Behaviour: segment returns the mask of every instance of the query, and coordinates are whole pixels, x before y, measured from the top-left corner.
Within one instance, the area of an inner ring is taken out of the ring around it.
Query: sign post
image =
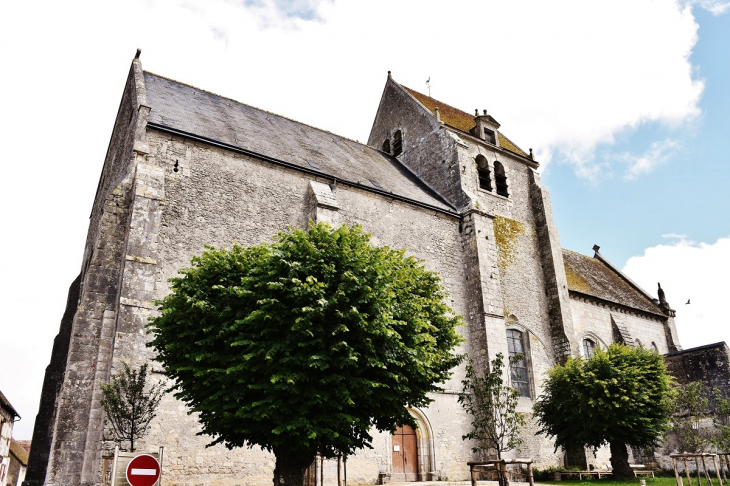
[[[118,446],[115,451],[113,470],[112,469],[110,486],[152,486],[160,484],[161,474],[161,465],[163,461],[163,447],[159,447],[159,452],[155,453],[132,453],[119,451]]]
[[[152,486],[159,480],[161,471],[160,465],[156,458],[148,454],[142,454],[133,458],[129,463],[126,470],[126,479],[131,486]]]

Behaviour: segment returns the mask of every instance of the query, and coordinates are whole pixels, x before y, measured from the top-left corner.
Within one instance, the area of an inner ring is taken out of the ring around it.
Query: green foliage
[[[712,393],[714,401],[714,412],[712,419],[715,430],[714,439],[714,444],[720,452],[730,451],[730,398],[723,398],[721,392],[717,388],[713,388]]]
[[[138,371],[132,369],[122,361],[123,369],[112,375],[108,384],[101,385],[102,395],[101,403],[106,415],[106,421],[108,428],[112,435],[111,439],[121,446],[127,441],[131,452],[135,452],[135,441],[139,440],[148,432],[150,423],[157,414],[156,410],[165,391],[165,382],[150,386],[147,391],[147,364],[142,365]]]
[[[595,354],[588,360],[580,358],[571,358],[562,366],[557,366],[549,370],[543,394],[537,401],[534,408],[535,415],[541,428],[539,433],[555,438],[555,444],[564,448],[587,446],[597,448],[607,443],[624,444],[639,447],[653,446],[668,428],[674,394],[672,386],[673,380],[668,374],[661,355],[641,347],[633,349],[621,344],[612,344],[606,351],[597,349]]]
[[[707,452],[713,444],[713,429],[707,427],[711,414],[708,407],[709,399],[705,391],[702,381],[696,381],[678,386],[674,404],[674,411],[672,419],[672,430],[677,438],[680,451],[692,453]]]
[[[328,224],[311,224],[308,231],[293,229],[279,233],[274,243],[245,248],[236,244],[230,249],[209,248],[191,261],[192,267],[180,270],[181,277],[170,279],[172,293],[159,303],[162,316],[152,319],[148,327],[154,338],[151,342],[168,376],[174,380],[175,396],[187,404],[191,413],[198,413],[203,433],[213,437],[211,444],[224,443],[228,448],[258,445],[283,457],[304,452],[332,457],[339,452],[350,454],[357,448],[370,447],[369,430],[394,431],[397,424],[416,425],[405,407],[423,407],[431,401],[425,394],[436,391],[461,359],[452,352],[461,340],[455,328],[461,322],[444,303],[446,297],[436,273],[424,269],[420,261],[389,248],[372,246],[360,227],[331,228]]]
[[[466,378],[462,381],[463,389],[458,400],[464,409],[472,418],[472,431],[461,438],[465,440],[469,439],[474,440],[477,445],[471,449],[475,453],[488,453],[489,449],[497,451],[497,459],[502,459],[502,453],[512,450],[522,443],[519,433],[525,422],[525,415],[516,411],[519,397],[519,392],[504,382],[504,356],[500,352],[491,363],[491,371],[478,372],[471,359],[466,368]],[[522,360],[522,356],[510,357],[510,364]]]

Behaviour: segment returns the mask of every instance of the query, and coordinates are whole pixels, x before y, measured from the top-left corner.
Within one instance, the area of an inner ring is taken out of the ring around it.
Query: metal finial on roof
[[[595,251],[594,252],[598,253],[600,249],[600,246],[596,244],[594,244],[593,248],[591,248]]]
[[[483,115],[486,116],[487,116],[487,111],[485,108],[483,111]]]
[[[136,51],[135,59],[139,59],[141,54],[141,50],[139,47]]]

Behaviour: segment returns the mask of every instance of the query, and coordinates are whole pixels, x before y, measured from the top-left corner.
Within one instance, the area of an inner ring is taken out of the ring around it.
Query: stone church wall
[[[633,341],[639,339],[644,347],[651,349],[652,343],[656,343],[659,354],[666,354],[669,350],[663,322],[657,317],[653,317],[636,313],[629,313],[615,306],[597,302],[591,299],[577,297],[573,297],[570,302],[574,320],[576,336],[581,344],[584,338],[598,339],[604,348],[614,342],[614,328],[612,322],[612,315],[614,320],[618,319],[628,330]],[[580,354],[584,353],[581,347]]]
[[[151,129],[146,136],[151,151],[146,164],[164,174],[164,199],[161,203],[155,261],[154,288],[142,301],[150,301],[164,296],[168,292],[167,279],[175,275],[178,269],[189,264],[190,257],[201,252],[204,245],[229,246],[235,241],[247,246],[270,240],[272,235],[290,225],[304,227],[311,213],[308,194],[310,177],[292,170]],[[341,185],[334,192],[339,207],[338,223],[360,223],[372,236],[375,244],[400,248],[407,244],[408,253],[423,259],[427,267],[440,273],[456,313],[462,313],[466,304],[458,219]],[[169,396],[163,400],[160,415],[141,447],[166,446],[165,461],[169,466],[168,484],[241,484],[269,484],[274,464],[273,456],[256,449],[228,450],[220,446],[205,449],[208,438],[195,436],[199,428],[195,417],[185,415],[185,406]],[[456,395],[447,393],[434,395],[435,403],[423,411],[431,425],[434,476],[466,478],[466,461],[471,459],[470,448],[461,442],[461,436],[467,432],[468,420],[456,401]],[[348,460],[348,478],[372,482],[389,467],[389,434],[375,434],[374,449],[360,452]],[[141,346],[147,338],[139,327],[143,324],[140,319],[132,319],[118,329],[113,362],[141,362],[152,355]],[[460,389],[463,372],[458,369],[455,376],[444,386],[448,389]]]

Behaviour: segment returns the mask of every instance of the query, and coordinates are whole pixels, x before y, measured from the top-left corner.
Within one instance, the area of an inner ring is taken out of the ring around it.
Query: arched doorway
[[[436,479],[437,474],[433,469],[434,459],[433,436],[429,421],[420,409],[408,409],[416,421],[417,426],[416,430],[406,425],[397,428],[396,432],[390,438],[391,461],[390,466],[390,481],[427,481]]]
[[[415,430],[407,425],[398,427],[392,437],[392,481],[418,481],[418,439]]]

